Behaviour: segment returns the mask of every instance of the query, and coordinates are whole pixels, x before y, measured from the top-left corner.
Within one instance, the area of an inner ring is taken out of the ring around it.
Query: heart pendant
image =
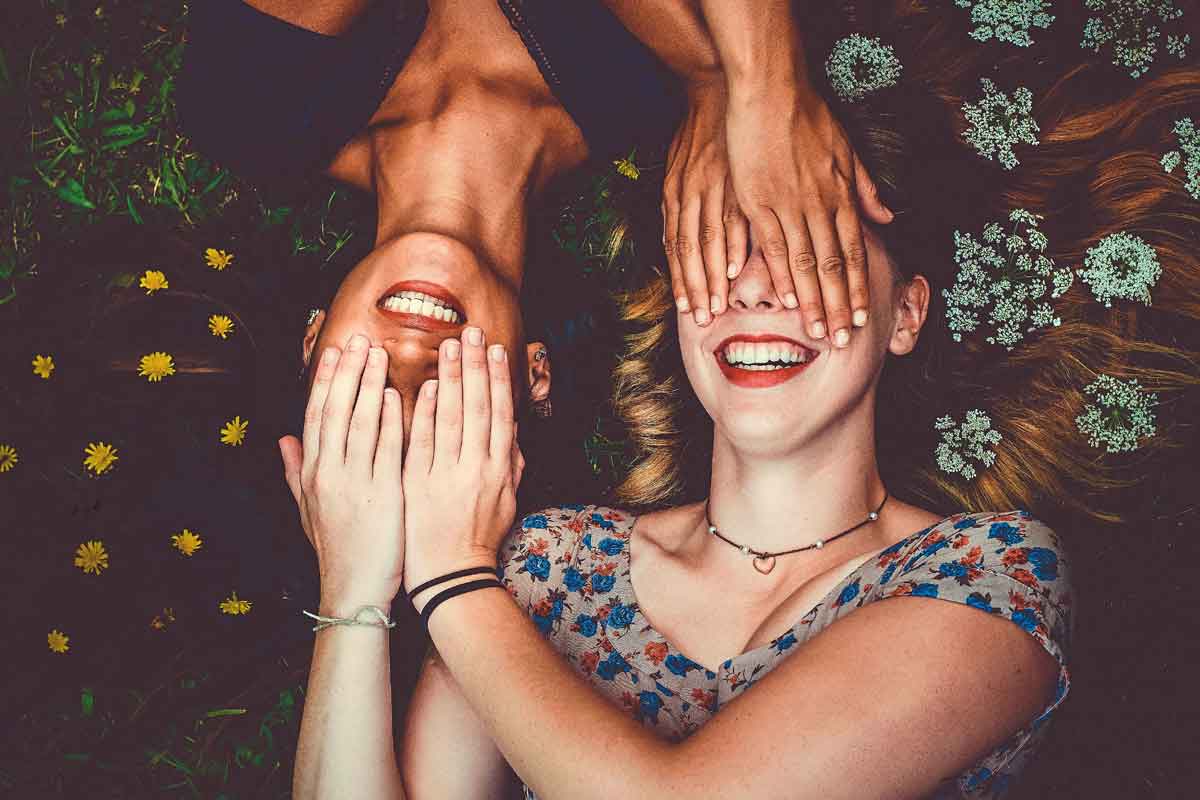
[[[753,567],[762,574],[768,574],[773,568],[775,564],[775,556],[760,557],[756,556],[753,560]],[[761,561],[763,565],[759,565]]]

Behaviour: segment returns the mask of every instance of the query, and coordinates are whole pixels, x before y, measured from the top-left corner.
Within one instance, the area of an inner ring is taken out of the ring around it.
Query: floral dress
[[[955,514],[890,546],[849,574],[785,634],[762,646],[728,659],[714,672],[684,656],[642,617],[629,577],[629,543],[635,515],[603,506],[568,505],[525,516],[501,545],[497,562],[506,588],[556,650],[579,670],[596,690],[664,738],[680,742],[757,681],[812,636],[846,614],[878,599],[907,595],[938,598],[964,604],[1010,620],[1035,638],[1060,664],[1056,697],[1041,713],[985,757],[937,787],[929,798],[1000,798],[1044,740],[1052,712],[1062,703],[1070,688],[1067,658],[1071,642],[1073,597],[1067,556],[1057,534],[1025,510]],[[534,792],[522,783],[525,800],[536,800]]]

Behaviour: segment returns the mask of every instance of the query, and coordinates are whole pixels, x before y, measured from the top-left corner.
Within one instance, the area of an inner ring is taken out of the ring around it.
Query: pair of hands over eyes
[[[747,259],[750,244],[762,249],[777,295],[787,308],[800,308],[806,330],[816,339],[843,329],[865,324],[869,300],[865,246],[858,204],[870,219],[883,225],[895,217],[879,200],[874,183],[854,153],[841,126],[817,93],[790,89],[730,94],[722,76],[689,85],[689,110],[669,149],[662,207],[665,247],[677,308],[705,326],[728,306],[729,281],[737,276]]]
[[[486,566],[495,570],[497,552],[512,523],[524,460],[517,445],[509,364],[503,346],[485,347],[482,331],[469,327],[459,339],[446,339],[439,349],[438,378],[421,386],[412,415],[408,447],[404,448],[401,400],[395,389],[385,386],[388,356],[383,348],[368,348],[365,337],[354,336],[345,351],[330,347],[322,355],[305,413],[302,442],[289,435],[279,441],[286,482],[299,508],[303,530],[317,553],[321,585],[321,615],[350,616],[362,604],[387,609],[402,585],[408,591],[424,581],[465,567]],[[415,596],[420,604],[450,584],[440,584]]]

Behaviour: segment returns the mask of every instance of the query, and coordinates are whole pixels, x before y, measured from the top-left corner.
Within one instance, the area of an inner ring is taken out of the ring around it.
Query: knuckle
[[[815,271],[816,265],[816,260],[814,256],[811,252],[804,251],[793,256],[790,267],[791,271],[795,274],[801,276],[809,276]]]
[[[707,246],[712,244],[717,241],[723,231],[715,225],[711,224],[704,224],[700,230],[699,238],[702,245]]]
[[[860,269],[865,267],[866,254],[863,248],[859,245],[852,244],[845,248],[845,252],[846,262],[849,268]]]
[[[837,275],[843,272],[845,268],[845,263],[843,259],[840,255],[830,255],[821,260],[819,269],[823,275]]]
[[[694,244],[688,237],[678,236],[674,242],[674,248],[676,255],[685,258],[689,257],[694,251]]]
[[[778,237],[771,237],[764,241],[763,246],[763,252],[770,258],[777,258],[786,257],[788,252],[787,244],[785,239]]]

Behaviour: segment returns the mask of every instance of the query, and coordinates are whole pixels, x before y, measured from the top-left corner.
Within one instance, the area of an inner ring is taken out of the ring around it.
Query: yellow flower
[[[252,602],[237,597],[236,591],[234,591],[229,598],[222,601],[219,605],[220,610],[226,614],[233,615],[246,614],[250,612]]]
[[[53,362],[52,356],[43,356],[39,354],[32,360],[33,372],[44,379],[48,379],[55,366]]]
[[[146,376],[149,382],[161,381],[164,375],[173,375],[175,371],[172,356],[164,352],[158,351],[142,356],[138,376]]]
[[[234,327],[232,320],[228,316],[222,315],[212,315],[208,320],[210,332],[215,336],[225,339]]]
[[[232,446],[238,446],[243,443],[248,422],[241,420],[240,414],[233,419],[227,422],[220,430],[221,437],[220,441],[225,444]]]
[[[68,643],[69,637],[54,628],[47,636],[48,645],[50,650],[57,653],[65,653],[69,648]]]
[[[171,538],[172,544],[185,556],[191,556],[195,552],[202,547],[202,538],[185,528],[181,533],[172,535]]]
[[[614,161],[613,163],[616,167],[617,172],[623,176],[631,180],[637,180],[640,176],[640,170],[632,161],[627,158],[623,158]]]
[[[85,574],[92,572],[98,575],[109,566],[108,559],[108,554],[105,550],[102,542],[98,540],[92,540],[82,544],[77,548],[74,565],[81,568]]]
[[[175,616],[173,612],[173,608],[163,608],[161,613],[154,616],[149,626],[156,630],[162,630],[175,621]]]
[[[102,443],[89,443],[85,449],[87,457],[84,461],[84,466],[92,470],[98,475],[107,470],[118,457],[114,448],[110,445]]]
[[[146,294],[149,295],[158,290],[169,288],[168,282],[163,272],[155,270],[147,270],[141,278],[139,282],[139,287],[147,289]]]
[[[222,250],[211,248],[207,248],[205,252],[205,258],[208,265],[219,271],[224,269],[234,260],[234,255]]]
[[[0,473],[5,472],[14,467],[18,460],[18,455],[16,450],[12,446],[0,444]]]
[[[67,21],[66,15],[62,13],[55,14],[55,23],[60,27],[64,27]]]

